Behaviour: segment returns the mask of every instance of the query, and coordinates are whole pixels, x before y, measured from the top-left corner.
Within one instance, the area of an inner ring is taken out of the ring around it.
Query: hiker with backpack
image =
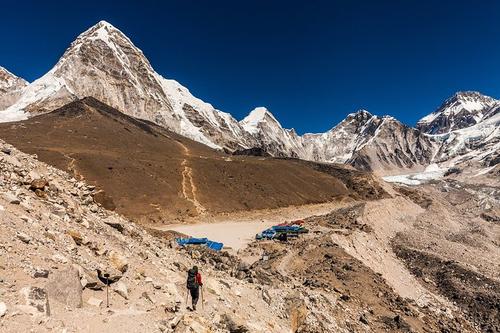
[[[194,311],[196,310],[196,305],[198,301],[200,293],[200,287],[202,287],[203,286],[201,274],[199,273],[198,268],[197,266],[193,266],[188,272],[186,286],[189,291],[191,295],[192,301],[192,306],[191,310]]]

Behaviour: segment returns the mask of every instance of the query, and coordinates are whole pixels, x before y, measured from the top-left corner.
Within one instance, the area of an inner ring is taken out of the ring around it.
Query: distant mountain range
[[[251,151],[255,148],[277,157],[290,157],[323,162],[347,163],[359,169],[375,171],[380,174],[391,174],[419,171],[434,163],[447,168],[458,166],[485,168],[494,166],[499,163],[500,139],[500,101],[476,92],[459,92],[447,100],[435,111],[420,120],[414,128],[404,125],[396,119],[388,116],[380,117],[363,110],[348,115],[341,123],[324,133],[299,135],[292,129],[284,129],[270,111],[261,107],[251,111],[249,115],[240,121],[193,96],[189,90],[174,80],[166,79],[156,72],[142,52],[120,31],[107,22],[101,21],[83,33],[73,42],[53,68],[45,75],[30,84],[0,67],[0,122],[23,120],[35,115],[49,112],[73,101],[89,96],[93,97],[133,117],[151,121],[167,129],[216,149],[229,151]]]

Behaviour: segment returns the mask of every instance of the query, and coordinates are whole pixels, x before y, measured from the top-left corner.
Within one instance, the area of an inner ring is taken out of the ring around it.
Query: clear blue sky
[[[165,77],[176,79],[191,90],[193,94],[240,119],[256,106],[267,106],[285,127],[296,128],[299,133],[326,131],[350,113],[362,107],[378,115],[389,114],[411,125],[421,117],[433,111],[448,97],[458,90],[477,90],[494,97],[500,98],[500,1],[360,1],[273,1],[269,0],[227,1],[180,0],[176,1],[87,1],[3,1],[0,25],[0,65],[32,82],[51,68],[76,36],[101,19],[108,21],[124,32],[147,56],[156,70]]]

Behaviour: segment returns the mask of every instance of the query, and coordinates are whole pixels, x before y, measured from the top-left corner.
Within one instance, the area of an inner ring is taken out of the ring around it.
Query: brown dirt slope
[[[356,196],[360,190],[352,186],[352,181],[366,183],[363,179],[353,180],[349,173],[333,175],[315,170],[311,166],[300,162],[258,157],[238,156],[229,156],[164,129],[149,122],[130,117],[92,98],[85,98],[48,113],[21,122],[0,124],[0,137],[27,153],[37,154],[40,160],[73,173],[76,178],[83,178],[103,191],[94,198],[107,208],[114,209],[136,220],[146,222],[167,222],[183,216],[201,216],[241,210],[274,208],[283,206],[325,202],[344,196]]]

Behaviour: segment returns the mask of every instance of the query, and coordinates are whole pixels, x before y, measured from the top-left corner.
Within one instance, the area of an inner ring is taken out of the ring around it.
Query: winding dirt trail
[[[183,166],[182,177],[182,192],[185,199],[191,203],[192,203],[195,208],[198,215],[202,215],[206,213],[206,208],[198,201],[197,196],[197,188],[194,182],[193,177],[193,171],[189,164],[188,159],[191,155],[189,148],[180,141],[175,141],[182,147],[185,157],[181,163],[182,168]]]

